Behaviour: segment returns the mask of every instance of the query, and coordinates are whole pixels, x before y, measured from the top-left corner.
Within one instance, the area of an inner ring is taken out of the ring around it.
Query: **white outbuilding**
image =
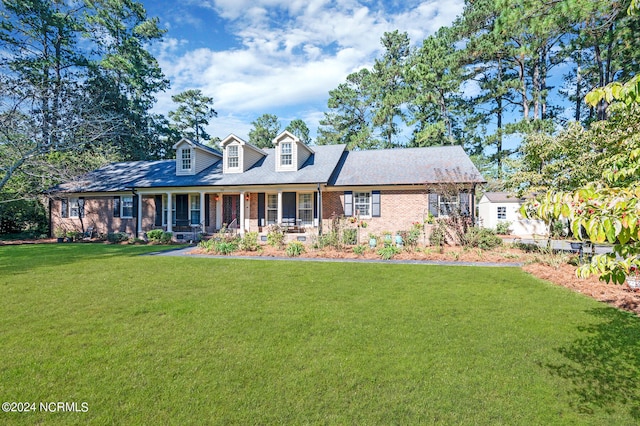
[[[521,237],[530,237],[536,235],[548,235],[548,230],[546,224],[541,220],[526,219],[522,217],[519,210],[525,200],[517,197],[505,192],[487,192],[482,197],[478,203],[478,218],[480,227],[495,229],[500,222],[511,222],[509,227],[511,234]]]

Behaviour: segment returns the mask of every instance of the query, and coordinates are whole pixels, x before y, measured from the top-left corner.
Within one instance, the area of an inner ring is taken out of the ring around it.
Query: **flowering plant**
[[[367,222],[363,221],[360,221],[358,225],[361,228],[367,228],[368,225]]]

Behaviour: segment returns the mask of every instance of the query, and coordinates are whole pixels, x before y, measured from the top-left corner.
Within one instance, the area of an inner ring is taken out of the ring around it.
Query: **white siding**
[[[546,235],[548,231],[544,222],[540,220],[525,219],[521,217],[520,212],[521,203],[495,203],[488,200],[484,195],[478,204],[478,216],[481,227],[495,229],[498,223],[503,222],[511,222],[510,228],[513,235],[524,237],[529,237],[533,235]],[[506,219],[498,219],[498,209],[500,206],[506,210]]]
[[[242,158],[242,171],[246,171],[259,161],[264,155],[247,146],[243,146],[242,149],[243,153]]]
[[[207,152],[197,149],[192,150],[195,154],[195,173],[198,173],[217,162],[219,159],[219,157]]]

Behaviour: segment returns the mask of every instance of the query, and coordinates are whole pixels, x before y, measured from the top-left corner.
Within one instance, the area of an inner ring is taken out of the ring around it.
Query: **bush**
[[[431,245],[436,246],[442,246],[445,244],[446,236],[446,223],[440,220],[436,220],[435,226],[430,236],[429,237],[429,241]]]
[[[120,243],[129,240],[129,236],[125,233],[121,232],[116,232],[112,233],[108,233],[107,236],[107,241],[111,243]]]
[[[305,249],[304,244],[298,241],[292,241],[287,245],[286,250],[286,254],[290,257],[297,257],[301,255],[301,254],[305,252]]]
[[[169,244],[172,239],[172,233],[164,231],[160,229],[150,230],[152,231],[147,232],[147,237],[149,241],[153,243],[164,244]]]
[[[214,241],[213,248],[215,253],[223,255],[228,255],[232,253],[238,249],[238,244],[237,240],[235,241]]]
[[[349,245],[353,245],[357,244],[357,229],[353,228],[347,228],[343,230],[343,241],[344,243]]]
[[[511,231],[510,228],[512,222],[508,221],[497,222],[499,223],[496,226],[496,233],[499,235],[509,235]]]
[[[353,249],[354,254],[359,255],[363,255],[365,252],[368,246],[361,244],[354,246]]]
[[[274,247],[280,248],[284,246],[284,241],[285,235],[284,231],[280,226],[276,225],[270,225],[268,229],[267,238],[267,243]]]
[[[418,222],[414,222],[409,232],[403,232],[403,239],[406,245],[412,248],[414,248],[418,245],[419,239],[422,234],[423,230],[423,224]]]
[[[316,248],[322,249],[326,247],[333,247],[337,249],[341,249],[341,245],[338,237],[338,233],[335,231],[330,231],[327,233],[319,236],[314,246]]]
[[[246,232],[243,236],[239,242],[238,246],[240,250],[247,251],[256,251],[259,249],[258,238],[258,232]]]
[[[474,227],[468,230],[464,237],[464,241],[463,242],[465,246],[476,247],[486,250],[502,245],[502,239],[496,235],[495,231],[491,229]]]
[[[381,248],[377,251],[378,255],[380,255],[383,260],[388,260],[392,259],[395,255],[400,253],[401,251],[400,249],[392,245],[385,245],[385,247]]]

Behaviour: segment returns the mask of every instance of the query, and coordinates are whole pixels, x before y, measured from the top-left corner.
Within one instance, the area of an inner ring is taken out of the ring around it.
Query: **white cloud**
[[[212,134],[223,137],[228,126],[223,121],[236,126],[238,135],[251,126],[250,122],[263,113],[274,113],[280,116],[280,110],[293,107],[312,122],[306,122],[313,133],[323,112],[309,109],[309,105],[326,105],[329,91],[342,82],[349,73],[370,65],[381,50],[380,39],[385,31],[406,31],[415,44],[449,23],[462,11],[463,1],[434,0],[420,2],[410,7],[405,3],[397,2],[382,9],[373,2],[349,0],[207,0],[197,5],[214,10],[227,21],[226,30],[241,43],[235,49],[216,51],[215,46],[184,51],[190,45],[177,38],[166,38],[158,58],[164,72],[171,81],[173,94],[196,87],[213,98],[220,116],[212,122]],[[157,110],[163,113],[173,108],[169,93],[159,96]]]

